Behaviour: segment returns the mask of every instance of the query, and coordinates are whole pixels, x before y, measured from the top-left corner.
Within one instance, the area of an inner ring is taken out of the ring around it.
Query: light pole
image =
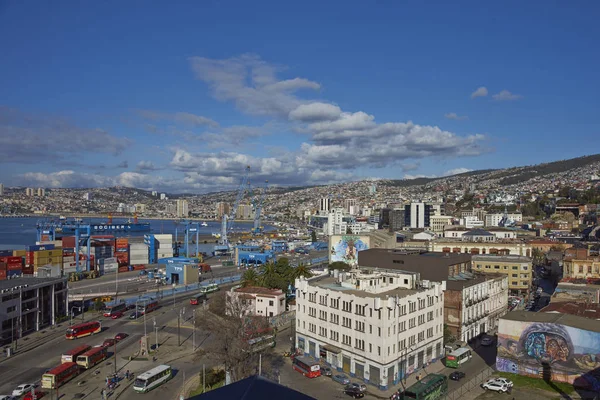
[[[155,351],[159,350],[158,349],[158,327],[156,325],[156,320],[154,316],[153,318],[153,324],[155,332]]]
[[[195,351],[195,323],[196,309],[194,309],[193,314],[193,351]]]
[[[180,321],[182,312],[181,308],[178,314],[178,326],[177,324],[178,332],[178,346],[181,346],[180,326]]]
[[[70,312],[70,326],[72,326],[72,321],[74,313],[73,312],[74,309],[78,309],[80,307],[74,306],[72,306]]]
[[[117,264],[117,268],[115,271],[115,303],[118,303],[118,268],[119,268]]]

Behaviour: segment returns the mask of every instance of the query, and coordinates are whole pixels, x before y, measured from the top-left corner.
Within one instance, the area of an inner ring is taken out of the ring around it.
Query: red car
[[[115,339],[111,338],[110,338],[108,339],[107,339],[103,342],[102,347],[109,347],[114,346],[116,342]]]
[[[120,311],[115,311],[117,312],[113,312],[111,316],[112,319],[117,319],[122,317],[123,315],[124,314]]]
[[[118,342],[128,337],[128,334],[126,333],[119,333],[115,336],[115,340]]]
[[[46,393],[38,389],[37,388],[34,392],[35,398],[36,400],[42,398]],[[23,400],[34,400],[34,398],[32,395],[31,391],[28,391],[23,398]]]

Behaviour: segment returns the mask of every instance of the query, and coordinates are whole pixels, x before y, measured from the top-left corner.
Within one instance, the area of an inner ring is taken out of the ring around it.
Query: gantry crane
[[[260,195],[255,198],[254,205],[255,208],[254,223],[252,231],[252,234],[256,235],[260,235],[263,229],[261,225],[261,216],[262,208],[264,200],[268,186],[268,181],[266,179],[265,184],[260,193]]]
[[[220,250],[228,250],[230,246],[229,245],[228,233],[231,229],[237,215],[237,211],[240,203],[247,191],[248,179],[249,172],[250,170],[250,166],[247,166],[242,176],[240,184],[238,188],[236,198],[232,208],[228,214],[224,212],[221,227],[221,237],[219,242],[220,246],[217,248]]]

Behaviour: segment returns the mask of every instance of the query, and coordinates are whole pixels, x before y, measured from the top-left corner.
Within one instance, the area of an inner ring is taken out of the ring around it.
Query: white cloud
[[[142,160],[143,161],[138,162],[137,166],[137,170],[140,172],[149,171],[153,171],[159,169],[155,167],[154,163],[150,161],[146,161]]]
[[[341,109],[337,106],[330,104],[318,102],[300,105],[289,113],[289,119],[299,121],[306,122],[329,121],[338,119],[341,115]]]
[[[166,113],[150,110],[137,110],[138,115],[146,119],[154,121],[163,121],[165,120],[194,127],[208,126],[211,127],[218,127],[219,125],[217,122],[209,118],[186,112]],[[157,129],[153,124],[147,124],[150,129]]]
[[[414,175],[408,174],[404,174],[403,179],[411,180],[415,179],[424,178],[432,179],[433,178],[437,178],[437,176],[435,175],[430,175],[418,174]]]
[[[445,118],[455,120],[466,120],[469,118],[466,116],[459,116],[458,114],[451,112],[451,113],[444,114]]]
[[[522,95],[514,94],[507,90],[503,90],[500,92],[492,96],[494,100],[499,101],[510,101],[517,100],[523,98],[523,96]]]
[[[449,176],[461,174],[472,171],[474,170],[462,167],[460,168],[455,168],[444,172],[443,176]]]
[[[77,155],[87,152],[101,153],[117,155],[121,153],[132,144],[131,140],[125,137],[117,137],[99,128],[83,128],[63,118],[23,112],[16,109],[0,106],[0,160],[4,163],[31,163],[48,162],[57,163],[62,160],[68,160]]]
[[[471,95],[471,99],[473,99],[479,97],[486,97],[488,94],[488,90],[487,88],[482,86],[482,87],[477,88]]]
[[[233,101],[241,111],[255,115],[275,115],[287,118],[290,112],[304,103],[293,94],[300,89],[318,90],[321,84],[302,78],[296,78],[285,80],[276,79],[276,73],[282,69],[267,63],[257,56],[252,54],[246,54],[241,56],[222,60],[211,59],[202,57],[191,57],[190,62],[196,78],[208,84],[215,98],[221,101]]]

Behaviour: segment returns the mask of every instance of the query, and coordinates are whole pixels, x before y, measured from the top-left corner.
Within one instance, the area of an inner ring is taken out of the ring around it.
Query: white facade
[[[307,355],[324,360],[334,368],[385,390],[398,383],[405,376],[415,372],[427,364],[443,356],[443,327],[444,285],[417,281],[418,275],[414,273],[363,268],[338,275],[296,280],[296,346]]]
[[[422,202],[414,202],[410,204],[410,228],[425,228],[425,217],[426,203]]]
[[[4,195],[4,186],[1,182],[0,185],[0,196]]]
[[[487,214],[485,217],[485,226],[488,227],[494,226],[497,227],[504,216],[504,214],[502,213],[497,213],[493,214]],[[507,216],[508,220],[511,220],[515,222],[522,222],[522,213],[508,213]]]
[[[161,193],[160,195],[160,199],[163,200],[167,199],[166,198],[166,194],[165,193]]]
[[[328,214],[328,219],[326,225],[324,229],[327,235],[341,235],[346,234],[347,230],[347,223],[342,220],[345,214],[343,208],[334,208]]]
[[[487,229],[487,231],[495,235],[497,239],[516,239],[517,237],[517,232],[515,231],[498,228],[499,229],[489,228],[491,229]]]
[[[226,314],[238,313],[242,316],[247,315],[268,317],[272,317],[284,313],[286,309],[285,300],[285,295],[281,290],[262,288],[264,287],[247,287],[234,289],[227,292]]]
[[[479,219],[478,217],[474,216],[467,216],[465,217],[460,219],[460,225],[461,225],[468,229],[478,228],[482,228],[484,226],[484,222],[480,220]]]
[[[327,198],[321,198],[320,201],[319,209],[320,213],[330,211],[331,207],[331,199]]]
[[[445,229],[443,237],[446,238],[458,238],[456,239],[462,238],[462,237],[467,231],[465,228],[461,227],[453,227]]]
[[[505,314],[507,310],[508,298],[508,279],[505,275],[494,279],[489,279],[474,285],[466,287],[462,290],[462,299],[461,322],[462,320],[461,334],[459,340],[466,342],[477,335],[487,332],[491,332],[497,328],[498,324],[499,318]]]
[[[353,235],[359,235],[363,233],[367,233],[377,229],[376,225],[370,224],[366,222],[356,222],[348,224],[347,223],[347,228],[351,229]]]
[[[433,232],[440,233],[444,232],[446,226],[451,225],[452,223],[453,217],[451,216],[439,215],[431,215],[430,218],[430,227]]]
[[[189,212],[188,211],[188,204],[187,200],[182,199],[178,199],[176,203],[176,213],[177,217],[188,217]]]

